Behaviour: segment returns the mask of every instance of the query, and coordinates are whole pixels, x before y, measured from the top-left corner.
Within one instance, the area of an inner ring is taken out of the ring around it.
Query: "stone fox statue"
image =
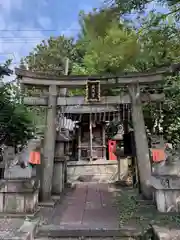
[[[41,140],[35,139],[31,140],[30,140],[27,147],[23,149],[19,156],[18,161],[21,168],[25,168],[29,165],[31,165],[33,167],[38,164],[40,164],[41,158]]]

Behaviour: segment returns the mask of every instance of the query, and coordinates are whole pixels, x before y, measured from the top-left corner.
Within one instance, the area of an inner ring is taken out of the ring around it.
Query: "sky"
[[[72,36],[77,35],[79,30],[78,19],[78,14],[80,10],[89,11],[93,8],[98,7],[102,4],[101,0],[67,0],[65,1],[59,0],[0,0],[0,64],[3,64],[5,59],[12,58],[13,60],[13,64],[16,65],[19,63],[21,57],[26,55],[42,40],[47,38],[51,36],[57,36],[63,34],[67,36]]]
[[[19,64],[21,57],[26,56],[41,40],[49,38],[51,36],[57,36],[63,34],[67,36],[76,36],[79,30],[78,19],[78,14],[80,10],[85,10],[83,11],[88,12],[95,8],[102,6],[103,0],[68,0],[64,1],[60,0],[0,0],[0,64],[3,64],[5,60],[10,58],[13,59],[13,63],[12,67],[16,66]],[[154,7],[153,4],[150,8]]]

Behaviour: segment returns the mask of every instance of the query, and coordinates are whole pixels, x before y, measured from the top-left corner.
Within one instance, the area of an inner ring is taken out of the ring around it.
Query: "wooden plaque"
[[[86,85],[86,101],[89,102],[96,102],[100,101],[100,81],[88,81]]]

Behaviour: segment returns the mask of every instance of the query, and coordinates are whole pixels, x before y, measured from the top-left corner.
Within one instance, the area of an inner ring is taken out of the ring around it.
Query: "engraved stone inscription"
[[[168,178],[165,178],[161,179],[161,182],[162,186],[166,188],[167,189],[171,188],[170,187],[170,182]]]
[[[179,176],[175,177],[176,176],[171,177],[173,176],[160,176],[162,177],[156,176],[152,176],[151,178],[151,182],[152,186],[156,189],[167,189],[165,190],[174,189],[178,189],[176,190],[180,189],[180,180]]]

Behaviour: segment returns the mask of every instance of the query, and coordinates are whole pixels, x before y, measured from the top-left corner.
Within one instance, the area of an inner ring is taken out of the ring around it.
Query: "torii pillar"
[[[145,198],[150,199],[151,199],[152,195],[150,183],[151,173],[151,168],[149,152],[147,137],[145,129],[145,125],[142,107],[142,103],[140,97],[140,88],[138,83],[136,84],[131,84],[128,86],[129,92],[131,98],[132,110],[132,119],[134,131],[135,140],[136,144],[137,162],[139,172],[140,180],[141,191]]]
[[[51,200],[52,182],[53,175],[54,161],[55,148],[56,136],[56,116],[57,96],[57,86],[53,85],[52,84],[49,88],[48,110],[47,115],[47,123],[45,132],[44,147],[42,163],[42,173],[41,190],[42,202],[47,202]]]

